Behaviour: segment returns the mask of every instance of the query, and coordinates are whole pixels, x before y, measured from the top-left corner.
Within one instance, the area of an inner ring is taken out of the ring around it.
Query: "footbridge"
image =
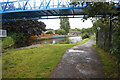
[[[56,16],[53,18],[61,18],[58,16],[68,16],[72,15],[73,19],[74,17],[74,15],[83,15],[87,14],[83,11],[83,8],[85,8],[86,4],[85,2],[83,5],[81,1],[80,4],[76,6],[72,5],[70,5],[71,1],[69,0],[0,0],[0,14],[2,14],[2,21],[21,20],[26,20],[41,19],[49,19],[51,18],[47,16]],[[114,6],[118,7],[117,5]],[[45,17],[47,18],[44,18]]]

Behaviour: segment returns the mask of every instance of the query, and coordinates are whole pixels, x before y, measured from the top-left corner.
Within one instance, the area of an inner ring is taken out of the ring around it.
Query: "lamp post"
[[[97,31],[96,38],[96,44],[98,44],[98,35],[100,28],[101,27],[97,27]]]

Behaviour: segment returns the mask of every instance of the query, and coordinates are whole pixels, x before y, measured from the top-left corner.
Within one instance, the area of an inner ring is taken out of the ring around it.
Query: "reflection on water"
[[[70,40],[72,42],[70,43],[75,43],[81,41],[82,40],[81,36],[78,36],[74,37],[62,38],[53,39],[45,40],[39,40],[35,41],[37,40],[31,42],[31,44],[35,45],[36,44],[52,44],[64,42],[67,40]]]
[[[74,37],[68,37],[69,41],[70,39],[72,43],[74,43],[78,42],[82,40],[82,37],[81,36],[78,36]]]

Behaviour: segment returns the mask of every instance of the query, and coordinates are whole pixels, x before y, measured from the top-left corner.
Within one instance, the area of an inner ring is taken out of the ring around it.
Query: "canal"
[[[69,44],[70,43],[74,43],[78,42],[82,40],[82,37],[80,36],[76,36],[74,37],[59,38],[54,39],[40,40],[33,40],[31,43],[31,45],[40,44],[61,44],[65,43]]]

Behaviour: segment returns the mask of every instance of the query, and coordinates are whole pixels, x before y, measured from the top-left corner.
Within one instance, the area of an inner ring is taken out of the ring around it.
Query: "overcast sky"
[[[80,19],[82,18],[69,18],[70,25],[71,29],[80,28],[80,29],[85,28],[89,28],[93,26],[93,25],[90,19],[89,19],[84,22]],[[49,20],[46,19],[42,20],[44,19],[40,20],[38,20],[44,22],[46,25],[47,30],[48,28],[55,29],[55,30],[60,28],[60,19],[47,19]]]

